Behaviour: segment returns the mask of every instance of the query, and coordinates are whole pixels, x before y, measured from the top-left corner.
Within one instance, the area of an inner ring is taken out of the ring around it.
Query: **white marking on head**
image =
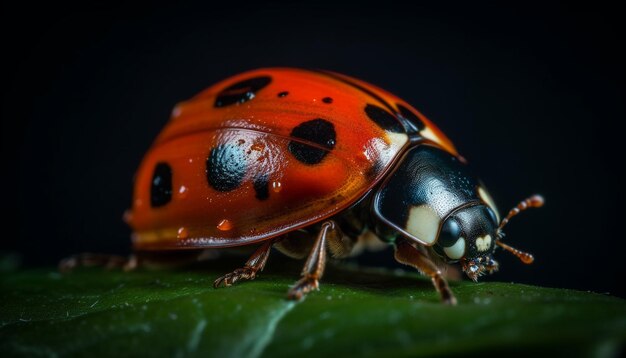
[[[492,237],[488,234],[483,237],[478,237],[476,240],[476,244],[477,250],[481,252],[483,251],[487,251],[491,245]]]
[[[480,186],[478,188],[478,192],[479,196],[494,212],[499,223],[501,219],[498,211],[494,201],[490,195],[485,189]]]
[[[435,243],[441,219],[438,214],[427,205],[422,205],[410,208],[406,229],[407,232],[426,244],[431,245]]]
[[[459,259],[463,257],[465,253],[465,239],[462,237],[460,237],[455,244],[450,247],[444,247],[443,250],[447,256],[451,259]]]

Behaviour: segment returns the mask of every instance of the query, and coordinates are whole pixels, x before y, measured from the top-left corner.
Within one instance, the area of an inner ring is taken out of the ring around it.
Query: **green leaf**
[[[55,271],[33,270],[0,273],[0,356],[181,356],[249,357],[302,356],[417,356],[492,355],[515,352],[527,356],[538,353],[555,353],[560,356],[615,356],[622,353],[626,337],[626,305],[624,300],[605,295],[516,284],[458,282],[450,285],[460,301],[457,307],[442,306],[429,281],[412,273],[344,267],[330,267],[318,290],[299,302],[286,301],[286,290],[298,279],[298,268],[274,263],[274,271],[264,272],[254,281],[241,283],[229,288],[212,289],[212,280],[237,266],[237,262],[229,261],[203,269],[124,272],[85,268],[63,276]]]

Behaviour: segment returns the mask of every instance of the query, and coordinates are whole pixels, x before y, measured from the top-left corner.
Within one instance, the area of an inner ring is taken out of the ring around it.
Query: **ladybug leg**
[[[294,300],[298,300],[311,291],[319,288],[319,279],[321,279],[325,267],[327,250],[326,246],[327,240],[333,240],[342,236],[335,222],[328,221],[323,223],[320,231],[314,243],[301,274],[302,278],[288,291],[288,298]]]
[[[252,280],[256,277],[256,273],[263,270],[269,256],[273,242],[273,240],[267,240],[256,250],[248,260],[243,268],[239,268],[215,280],[213,285],[215,289],[221,286],[228,287],[240,280]]]
[[[405,240],[399,240],[396,245],[395,252],[395,259],[400,263],[414,267],[425,275],[430,276],[434,286],[439,293],[444,304],[456,305],[457,301],[454,295],[450,289],[447,282],[443,276],[441,271],[425,253],[410,244]]]
[[[218,255],[214,250],[184,250],[175,252],[155,252],[137,251],[127,257],[123,256],[106,254],[84,253],[71,256],[60,261],[58,268],[60,272],[66,273],[80,267],[101,267],[107,269],[121,269],[127,272],[132,271],[140,267],[151,269],[159,269],[179,267],[214,258]]]
[[[84,253],[76,255],[61,260],[58,266],[59,271],[66,273],[69,272],[78,267],[103,267],[107,269],[116,269],[120,268],[126,271],[132,271],[138,267],[138,260],[136,256],[132,255],[128,257],[113,255],[87,253]]]

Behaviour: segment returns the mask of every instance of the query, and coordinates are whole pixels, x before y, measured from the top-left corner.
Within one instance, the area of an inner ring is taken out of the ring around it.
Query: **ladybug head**
[[[498,264],[492,257],[498,238],[498,221],[494,212],[490,207],[482,204],[460,207],[449,215],[443,222],[440,229],[437,241],[433,246],[434,251],[446,261],[450,263],[460,262],[467,275],[474,280],[486,272],[493,272],[497,270]]]
[[[534,259],[531,254],[523,252],[503,243],[504,233],[502,229],[509,221],[511,217],[530,207],[539,207],[543,205],[543,198],[537,194],[524,200],[509,212],[506,218],[499,222],[494,212],[489,206],[483,205],[470,206],[457,210],[445,220],[440,230],[438,240],[433,249],[449,262],[460,261],[463,270],[474,282],[485,273],[492,273],[498,270],[498,264],[492,257],[497,245],[514,254],[523,262],[527,264],[532,263]]]

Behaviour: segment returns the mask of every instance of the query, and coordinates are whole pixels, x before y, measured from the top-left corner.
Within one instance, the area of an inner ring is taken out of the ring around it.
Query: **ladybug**
[[[229,286],[238,281],[253,279],[265,267],[272,246],[290,257],[307,258],[301,278],[288,292],[288,298],[299,299],[319,285],[328,252],[337,257],[346,257],[371,236],[394,245],[396,261],[414,267],[431,278],[444,303],[455,304],[456,300],[442,273],[443,264],[459,262],[463,271],[473,280],[499,269],[492,255],[497,246],[511,252],[527,263],[533,262],[532,256],[504,244],[502,229],[512,216],[527,208],[542,206],[543,200],[538,194],[524,200],[503,219],[484,185],[472,172],[451,141],[426,117],[400,98],[363,81],[333,72],[285,68],[270,68],[250,71],[225,79],[175,107],[169,121],[143,159],[136,175],[132,207],[125,217],[133,230],[132,241],[136,252],[194,249],[214,249],[250,245],[259,245],[244,266],[217,279],[213,286]]]

